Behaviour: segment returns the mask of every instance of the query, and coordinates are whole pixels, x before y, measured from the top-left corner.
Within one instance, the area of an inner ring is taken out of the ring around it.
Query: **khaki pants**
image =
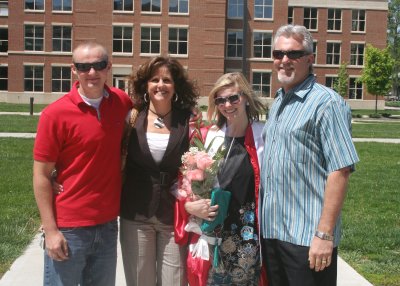
[[[171,225],[165,225],[158,221],[156,217],[148,218],[141,215],[137,215],[134,221],[127,220],[121,218],[120,225],[120,238],[123,262],[127,286],[172,286],[187,285],[186,270],[186,265],[187,247],[182,247],[175,243],[174,238],[174,227]]]

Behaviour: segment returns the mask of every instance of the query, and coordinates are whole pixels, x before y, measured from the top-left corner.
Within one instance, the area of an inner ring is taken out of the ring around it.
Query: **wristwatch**
[[[334,236],[317,230],[315,233],[315,236],[323,240],[333,241],[334,240]]]

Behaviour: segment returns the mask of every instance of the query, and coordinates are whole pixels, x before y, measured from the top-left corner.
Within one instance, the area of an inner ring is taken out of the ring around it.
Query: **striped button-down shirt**
[[[265,146],[262,163],[261,182],[261,202],[260,206],[261,230],[263,238],[277,239],[298,245],[309,246],[317,228],[322,210],[326,183],[328,175],[334,171],[349,166],[354,170],[354,164],[359,161],[351,136],[351,112],[349,107],[343,99],[336,92],[316,82],[314,76],[310,75],[303,83],[285,94],[282,89],[278,90],[276,99],[270,111],[269,118],[263,131]],[[334,245],[338,245],[340,238],[340,216],[334,230]]]

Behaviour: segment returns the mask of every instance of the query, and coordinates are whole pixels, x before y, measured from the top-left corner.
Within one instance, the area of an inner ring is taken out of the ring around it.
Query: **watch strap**
[[[334,240],[334,236],[323,232],[317,230],[315,233],[315,236],[323,240],[333,241]]]

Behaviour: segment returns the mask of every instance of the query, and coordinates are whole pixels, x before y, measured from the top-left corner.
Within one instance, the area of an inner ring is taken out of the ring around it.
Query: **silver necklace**
[[[149,108],[150,112],[151,112],[158,117],[153,121],[153,124],[156,128],[161,129],[165,127],[165,124],[164,119],[167,115],[171,113],[172,109],[164,115],[162,116]]]

